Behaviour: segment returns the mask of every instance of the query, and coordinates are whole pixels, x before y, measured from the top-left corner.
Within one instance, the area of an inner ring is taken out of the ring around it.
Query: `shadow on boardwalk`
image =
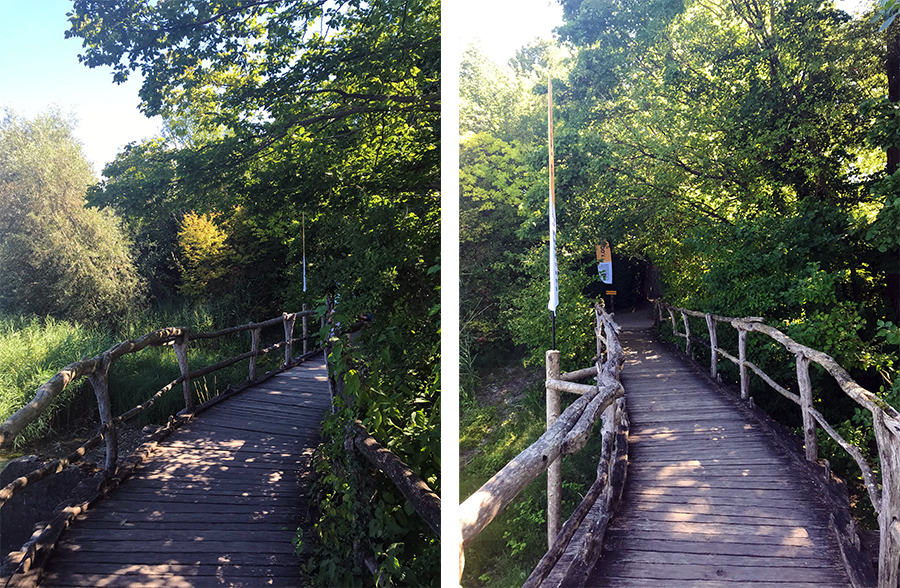
[[[797,474],[790,458],[774,445],[757,422],[747,419],[732,403],[656,340],[649,331],[653,317],[640,308],[634,313],[617,313],[627,360],[622,374],[631,424],[627,481],[622,504],[608,527],[600,560],[588,580],[587,586],[693,588],[790,586],[795,587],[850,586],[829,522],[829,512],[811,481]]]
[[[301,562],[291,545],[299,527],[306,527],[307,502],[302,488],[318,438],[321,420],[331,404],[324,358],[320,356],[226,400],[176,431],[134,473],[134,477],[75,521],[59,543],[48,567],[44,587],[92,586],[173,587],[228,586],[236,587],[299,586]]]

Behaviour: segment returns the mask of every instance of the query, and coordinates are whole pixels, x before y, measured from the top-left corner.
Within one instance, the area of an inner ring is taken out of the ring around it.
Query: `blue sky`
[[[140,80],[133,77],[124,85],[113,84],[111,67],[91,69],[79,63],[77,56],[81,50],[81,39],[64,39],[68,24],[66,14],[71,8],[71,0],[0,0],[0,108],[7,108],[27,117],[32,117],[54,104],[65,113],[74,115],[78,121],[76,135],[82,142],[87,159],[91,161],[98,176],[107,162],[111,161],[125,144],[159,135],[160,118],[148,119],[138,110]]]

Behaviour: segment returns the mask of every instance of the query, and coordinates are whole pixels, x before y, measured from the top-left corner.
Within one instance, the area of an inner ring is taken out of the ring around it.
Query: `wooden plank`
[[[838,569],[837,563],[824,557],[802,557],[770,555],[765,557],[742,553],[732,553],[728,559],[729,566],[767,568]],[[612,549],[607,552],[607,556],[615,556],[618,561],[625,562],[660,564],[675,564],[684,563],[686,557],[681,553],[674,553],[665,549],[651,550],[624,550],[620,553]],[[714,566],[722,563],[719,554],[701,553],[692,553],[689,563]]]
[[[730,524],[751,525],[794,528],[801,527],[808,529],[816,528],[823,530],[829,529],[827,525],[816,517],[790,516],[783,513],[773,513],[768,516],[760,516],[755,511],[751,514],[745,511],[741,515],[737,510],[718,513],[703,513],[666,510],[636,509],[627,513],[622,513],[622,518],[640,516],[644,521]]]
[[[149,546],[162,542],[167,543],[188,542],[214,544],[235,544],[234,539],[239,539],[238,544],[248,543],[267,544],[280,544],[286,540],[286,552],[292,552],[290,541],[294,533],[283,528],[274,530],[262,530],[245,526],[238,536],[231,535],[232,539],[222,539],[228,536],[214,526],[204,530],[198,529],[150,529],[122,525],[113,530],[96,528],[85,526],[79,529],[79,543],[92,542],[115,541],[117,550],[124,551],[130,546],[134,549],[142,550],[141,543]]]
[[[649,580],[645,578],[615,577],[605,577],[590,585],[599,588],[613,587],[618,588],[740,588],[744,586],[751,588],[819,588],[836,586],[832,583],[804,582],[793,582],[789,583],[760,581],[738,583],[727,580],[678,580],[674,579],[660,580]]]
[[[767,557],[812,558],[821,557],[822,551],[808,538],[790,538],[775,543],[769,538],[740,537],[734,536],[712,537],[704,535],[693,535],[685,533],[673,533],[664,539],[648,531],[625,531],[610,529],[607,533],[607,539],[604,545],[605,549],[614,550],[618,553],[623,553],[627,550],[635,550],[697,554],[712,554],[725,556],[742,555],[751,555],[755,557]]]
[[[117,541],[109,539],[105,542],[86,542],[66,541],[66,548],[71,551],[75,548],[82,554],[98,551],[108,551],[111,543],[119,553],[141,553],[150,552],[162,557],[169,558],[186,554],[207,554],[207,560],[215,561],[220,555],[235,552],[250,552],[255,553],[259,556],[271,554],[295,555],[293,545],[289,541],[284,541],[261,543],[252,543],[241,541],[170,541],[166,540],[153,542],[144,540],[132,541]],[[83,557],[83,561],[88,561],[87,557]]]
[[[68,564],[70,577],[89,574],[99,578],[117,576],[128,577],[133,580],[143,576],[151,578],[174,577],[181,577],[186,578],[208,576],[257,579],[281,577],[293,578],[296,583],[296,575],[293,566],[273,566],[196,563],[198,564],[154,564],[127,566],[112,563],[98,564],[89,564],[73,561]],[[259,583],[265,586],[265,581]]]
[[[796,521],[808,524],[821,522],[821,513],[828,513],[825,506],[799,510],[792,506],[783,507],[776,505],[760,506],[750,511],[743,506],[705,502],[688,502],[662,497],[647,497],[640,502],[630,505],[633,511],[696,515],[728,515],[738,517],[751,517],[762,520],[769,519]],[[622,509],[623,515],[626,510]]]
[[[148,551],[138,552],[125,552],[105,550],[90,550],[89,546],[84,550],[74,550],[71,546],[61,545],[54,557],[54,564],[59,560],[59,568],[77,562],[83,564],[87,563],[142,566],[167,564],[172,565],[200,565],[211,561],[209,555],[204,553],[193,553],[163,554]],[[264,553],[249,551],[223,552],[213,559],[214,563],[232,565],[260,565],[286,567],[296,569],[299,563],[296,553]],[[84,556],[89,552],[89,557]]]
[[[792,585],[797,582],[827,583],[834,580],[835,570],[831,568],[804,568],[788,567],[740,566],[728,564],[706,565],[685,561],[675,564],[665,564],[626,562],[617,562],[607,566],[608,574],[615,576],[626,576],[656,580],[724,580],[745,584],[753,582],[779,582]]]
[[[136,576],[99,576],[95,574],[52,574],[42,585],[49,584],[63,588],[96,588],[100,586],[112,588],[199,588],[229,586],[236,588],[244,587],[249,588],[256,586],[271,586],[275,588],[296,588],[296,578],[284,578],[276,577],[264,579],[260,578],[254,579],[243,576],[233,579],[223,576],[202,576],[189,579],[176,575],[167,575],[154,577]]]

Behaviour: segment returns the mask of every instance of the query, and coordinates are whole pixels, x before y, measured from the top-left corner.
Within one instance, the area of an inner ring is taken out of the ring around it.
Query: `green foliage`
[[[378,473],[359,456],[344,447],[345,424],[359,418],[370,434],[411,468],[436,492],[440,493],[440,414],[438,368],[433,358],[426,362],[416,361],[407,366],[432,365],[432,371],[410,379],[397,368],[404,360],[394,354],[436,354],[438,343],[434,332],[420,331],[420,344],[411,344],[397,324],[379,334],[380,353],[374,357],[365,355],[350,336],[331,336],[329,360],[339,383],[335,400],[337,411],[326,419],[322,433],[332,441],[321,445],[315,457],[317,476],[313,490],[315,502],[319,503],[312,557],[306,568],[314,585],[354,585],[374,583],[380,574],[402,585],[436,585],[439,581],[439,540],[414,511],[409,503],[383,474]],[[368,581],[359,558],[374,556],[380,572]],[[351,317],[339,310],[320,335],[325,339],[335,324],[347,324]]]
[[[584,292],[590,285],[598,282],[595,266],[589,258],[586,262],[584,258],[562,250],[558,254],[559,286],[559,304],[556,311],[556,348],[560,351],[561,362],[563,371],[580,368],[591,364],[591,358],[596,355],[596,340],[594,336],[594,301],[585,297]],[[545,364],[545,351],[552,348],[552,334],[550,314],[546,307],[549,296],[549,274],[546,248],[536,248],[530,252],[525,261],[525,269],[532,277],[515,301],[516,306],[509,320],[516,342],[527,345],[530,353],[525,361],[531,365],[540,366]]]
[[[74,323],[56,320],[50,317],[42,319],[0,315],[0,422],[4,421],[12,414],[32,399],[37,388],[68,364],[79,360],[85,355],[92,356],[112,345],[109,334]],[[14,441],[18,448],[24,444],[47,436],[62,425],[83,415],[92,394],[86,382],[82,381],[69,387],[57,397],[38,419],[26,427]]]
[[[113,331],[97,329],[80,323],[44,318],[0,315],[0,423],[32,399],[37,389],[70,363],[99,354],[122,340],[133,339],[165,326],[188,326],[195,332],[216,330],[230,325],[213,317],[222,310],[211,305],[184,305],[151,309],[129,315]],[[111,365],[109,385],[114,414],[120,414],[141,403],[181,374],[177,359],[170,348],[151,347],[134,354],[127,354]],[[16,446],[48,438],[83,419],[96,419],[96,403],[90,385],[83,379],[69,385],[40,417],[16,438]],[[195,341],[189,347],[188,362],[195,369],[246,352],[251,346],[247,335],[214,341]],[[247,361],[192,381],[195,400],[202,402],[223,391],[230,385],[242,384],[247,378]],[[185,406],[180,386],[165,394],[152,408],[136,418],[143,423],[162,423]],[[261,370],[277,367],[278,359],[269,356],[260,359],[258,365]]]
[[[11,115],[0,124],[0,282],[0,307],[8,312],[47,315],[87,322],[111,321],[143,303],[143,289],[134,267],[129,242],[120,221],[110,209],[85,208],[84,195],[93,175],[72,132],[72,122],[51,111],[30,121]]]
[[[465,320],[464,334],[472,339],[475,352],[490,342],[509,340],[510,334],[502,326],[501,315],[510,309],[514,297],[523,285],[521,258],[524,247],[516,231],[522,220],[521,213],[522,201],[530,179],[524,156],[515,144],[508,144],[485,133],[463,137],[460,144],[460,292],[461,314]]]
[[[546,105],[540,97],[531,91],[533,85],[544,80],[550,68],[558,68],[562,59],[559,50],[548,43],[544,42],[523,47],[510,62],[511,68],[502,68],[488,59],[477,45],[470,45],[462,55],[459,76],[460,97],[459,106],[460,136],[483,133],[505,142],[527,143],[540,138],[539,134],[546,129],[545,113]]]
[[[213,284],[222,278],[226,272],[229,252],[226,248],[226,233],[214,223],[215,215],[198,214],[191,212],[183,216],[181,228],[178,234],[178,243],[183,261],[182,282],[179,291],[191,298],[200,299],[207,297],[213,292]]]

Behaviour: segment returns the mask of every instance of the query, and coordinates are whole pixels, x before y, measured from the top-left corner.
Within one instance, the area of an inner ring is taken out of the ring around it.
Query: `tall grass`
[[[37,388],[65,366],[86,356],[93,356],[112,345],[113,341],[109,334],[64,321],[0,315],[0,421],[4,420],[32,399]],[[61,413],[74,411],[83,413],[84,391],[90,392],[87,382],[77,382],[65,390],[38,419],[29,425],[15,441],[18,446],[53,432],[53,427],[60,419]]]
[[[113,331],[102,331],[71,322],[40,318],[0,315],[0,423],[32,399],[38,387],[67,365],[84,357],[93,357],[123,340],[132,339],[161,328],[175,326],[190,327],[193,332],[209,331],[235,325],[216,318],[216,307],[201,305],[171,304],[164,307],[130,315]],[[125,355],[110,366],[109,388],[114,414],[120,414],[139,404],[181,374],[172,347],[149,347],[139,352]],[[91,386],[83,378],[68,386],[42,415],[22,432],[14,442],[17,447],[40,438],[51,438],[63,428],[80,419],[96,417],[96,404]],[[246,332],[224,338],[194,341],[189,345],[188,364],[194,370],[250,350],[250,335]],[[191,382],[195,401],[202,402],[247,379],[249,359]],[[182,387],[178,386],[168,392],[152,407],[137,417],[139,423],[162,422],[184,407]],[[259,374],[280,364],[278,354],[270,354],[258,359]],[[277,326],[269,333],[263,333],[263,343],[284,339],[281,327]]]

